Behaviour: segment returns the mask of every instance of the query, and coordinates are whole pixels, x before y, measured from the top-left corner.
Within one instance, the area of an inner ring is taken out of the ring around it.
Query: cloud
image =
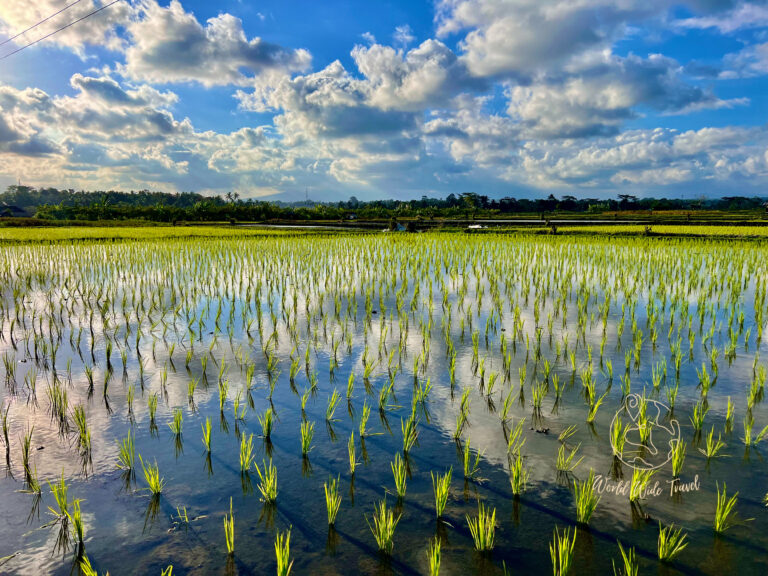
[[[754,77],[768,72],[765,38],[750,33],[748,45],[718,62],[689,61],[686,65],[661,54],[635,55],[617,41],[666,32],[708,27],[726,33],[757,25],[763,6],[729,0],[687,0],[692,17],[682,21],[669,21],[673,0],[437,0],[436,35],[416,45],[413,30],[405,24],[395,29],[392,45],[382,45],[368,32],[350,52],[351,64],[337,60],[313,70],[309,51],[246,36],[241,20],[225,12],[202,23],[178,1],[141,0],[119,21],[109,20],[92,30],[92,41],[79,32],[59,44],[83,53],[88,44],[111,47],[118,52],[93,51],[89,70],[71,76],[68,90],[49,94],[33,87],[21,90],[0,84],[0,174],[20,174],[27,181],[66,183],[70,186],[258,191],[303,190],[306,185],[329,199],[348,191],[365,196],[418,194],[482,189],[486,191],[528,190],[609,191],[619,186],[635,190],[694,185],[699,189],[736,182],[757,186],[768,183],[766,130],[759,128],[704,128],[681,133],[664,127],[667,116],[749,104],[746,98],[721,99],[716,90],[719,79]],[[232,131],[196,130],[191,120],[178,115],[179,96],[166,86],[186,82],[184,109],[193,109],[199,87],[226,86],[216,94],[232,92],[239,106]],[[9,31],[10,12],[19,10],[20,0],[11,0],[0,8],[0,17]],[[52,0],[44,0],[41,10],[56,10]],[[631,120],[634,126],[657,127],[624,131]],[[707,123],[703,114],[689,121]]]
[[[707,128],[682,132],[668,129],[640,130],[628,131],[611,138],[596,139],[586,145],[575,145],[568,141],[529,141],[522,149],[523,177],[534,186],[546,188],[600,187],[608,191],[618,184],[635,184],[640,187],[673,185],[680,182],[720,183],[724,188],[740,180],[752,186],[760,186],[768,176],[768,159],[764,156],[768,142],[768,132],[763,128],[758,129],[729,127],[725,128]]]
[[[663,193],[666,188],[696,183],[697,189],[725,191],[737,181],[758,191],[768,180],[768,128],[706,128],[681,132],[663,128],[627,131],[604,136],[596,135],[588,139],[548,138],[537,137],[509,116],[488,114],[486,98],[465,99],[462,106],[455,111],[439,113],[425,124],[425,137],[435,145],[427,147],[437,155],[442,147],[454,162],[476,177],[480,169],[488,182],[506,181],[522,188],[568,192],[579,190],[612,194],[618,186],[632,188],[635,193]]]
[[[416,112],[379,108],[368,103],[369,89],[365,81],[352,78],[337,60],[322,71],[283,82],[272,96],[272,106],[283,111],[273,119],[277,130],[288,145],[301,147],[298,154],[329,161],[328,170],[337,180],[367,182],[365,172],[376,165],[393,163],[410,159],[417,155],[421,146],[420,133],[420,115]]]
[[[538,72],[560,66],[585,52],[605,49],[624,32],[628,22],[646,19],[655,15],[666,2],[596,0],[581,2],[546,0],[441,0],[438,5],[437,20],[439,37],[468,30],[460,45],[469,70],[476,76],[501,76],[528,79]]]
[[[266,176],[266,180],[261,180],[277,186],[297,167],[297,158],[291,149],[285,146],[276,136],[273,129],[267,126],[242,128],[229,134],[221,134],[210,131],[197,135],[191,148],[199,158],[207,158],[207,168],[218,173],[226,175],[237,174],[246,174],[259,172]]]
[[[564,74],[551,80],[546,79],[526,86],[511,85],[507,91],[509,98],[508,113],[525,127],[528,136],[540,138],[583,138],[617,133],[625,121],[638,115],[637,108],[644,105],[664,114],[685,113],[708,108],[719,108],[743,104],[744,100],[723,101],[703,89],[685,82],[681,75],[682,69],[676,61],[660,55],[652,55],[645,59],[632,55],[625,58],[605,54],[601,60],[590,62],[589,66]]]
[[[269,107],[282,110],[283,114],[275,118],[275,123],[285,137],[293,140],[303,137],[339,138],[392,135],[415,128],[417,116],[413,113],[396,110],[385,110],[368,104],[369,88],[365,81],[353,78],[339,62],[335,61],[319,72],[284,80],[268,97]]]
[[[609,193],[618,186],[637,192],[695,184],[699,190],[727,187],[738,181],[744,190],[768,183],[768,130],[764,128],[706,128],[681,132],[669,129],[635,130],[581,140],[543,137],[518,119],[497,110],[492,97],[460,94],[445,108],[424,113],[381,109],[371,104],[367,78],[353,79],[337,61],[319,72],[286,80],[270,95],[279,112],[272,123],[223,133],[195,131],[189,119],[179,120],[172,115],[177,96],[145,85],[128,85],[106,76],[73,75],[71,83],[77,93],[72,96],[51,96],[40,90],[0,86],[0,172],[21,175],[26,181],[47,184],[53,181],[75,187],[142,188],[257,191],[294,190],[310,185],[317,191],[366,195],[417,195],[482,185],[484,190],[504,191],[504,182],[518,189],[579,190]],[[627,103],[621,93],[615,97],[619,110]]]
[[[318,72],[292,77],[285,75],[278,79],[255,80],[253,92],[237,91],[241,109],[259,112],[278,111],[273,123],[285,143],[296,148],[296,154],[328,162],[328,172],[339,180],[366,183],[392,172],[392,166],[405,167],[422,158],[425,152],[423,136],[424,110],[438,106],[451,108],[457,94],[488,88],[486,82],[471,77],[454,53],[440,41],[429,40],[406,52],[384,45],[356,46],[351,54],[360,76],[352,76],[338,60]]]
[[[168,108],[178,102],[178,96],[171,91],[161,92],[147,85],[140,85],[137,89],[127,90],[121,87],[115,80],[108,76],[94,77],[88,77],[77,73],[72,76],[70,82],[71,86],[93,101],[99,101],[108,106],[116,105],[136,108],[145,106]]]
[[[744,78],[763,76],[768,74],[768,42],[745,47],[741,51],[726,55],[723,62],[725,69],[721,72],[719,77],[723,79]]]
[[[21,174],[28,183],[52,178],[70,185],[139,188],[153,185],[168,190],[191,189],[226,189],[274,191],[303,181],[314,186],[323,181],[329,190],[335,182],[353,182],[363,186],[369,178],[386,178],[392,164],[417,166],[421,148],[420,132],[416,114],[366,107],[338,65],[313,76],[303,77],[283,88],[279,96],[288,100],[301,98],[304,104],[286,111],[275,119],[273,126],[245,127],[230,133],[196,132],[188,119],[176,120],[171,110],[178,97],[173,92],[162,92],[146,85],[128,85],[106,76],[73,75],[70,83],[77,93],[72,96],[51,96],[37,89],[20,90],[0,84],[0,150],[12,154],[0,154],[0,172]],[[335,73],[337,82],[329,84],[327,77]],[[391,134],[382,141],[381,134]]]
[[[463,96],[457,99],[455,111],[444,113],[436,113],[434,118],[426,123],[424,131],[427,138],[440,143],[455,162],[464,163],[468,162],[484,168],[494,168],[517,163],[519,148],[522,142],[519,124],[507,116],[488,113],[486,109],[488,98]]]
[[[437,40],[429,39],[416,48],[404,53],[391,47],[375,44],[369,47],[357,46],[352,50],[352,56],[360,72],[366,79],[365,87],[368,104],[384,109],[394,109],[413,110],[446,105],[452,97],[464,91],[487,90],[488,84],[481,80],[472,78],[464,65],[446,45]]]
[[[679,28],[686,29],[708,29],[715,28],[725,35],[740,30],[764,27],[768,26],[768,6],[752,3],[742,3],[723,14],[708,15],[677,20],[674,24]]]
[[[244,84],[251,78],[267,71],[295,72],[307,69],[311,62],[311,55],[304,49],[289,49],[259,38],[247,39],[240,19],[226,13],[207,20],[205,26],[201,25],[192,13],[186,12],[178,0],[172,0],[167,8],[161,6],[154,0],[145,0],[141,6],[141,17],[129,24],[128,33],[132,41],[125,52],[125,64],[119,67],[120,73],[131,79],[161,84],[177,82],[196,82],[208,87],[217,85]]]
[[[29,88],[21,90],[0,84],[0,149],[9,154],[0,163],[0,171],[23,173],[26,177],[37,174],[44,168],[48,177],[86,179],[97,173],[103,178],[115,178],[115,174],[123,174],[120,181],[137,180],[172,174],[183,174],[187,168],[187,161],[172,159],[173,146],[194,135],[190,120],[177,121],[168,109],[177,101],[177,96],[169,92],[160,92],[150,86],[124,87],[110,77],[91,77],[75,74],[69,82],[76,92],[74,96],[51,97],[42,90]],[[46,157],[42,164],[38,157]]]
[[[37,157],[51,154],[57,151],[55,144],[31,131],[24,119],[12,114],[5,114],[0,108],[0,151],[11,154],[15,154],[32,157]]]
[[[125,26],[135,18],[136,10],[129,2],[119,2],[93,16],[81,21],[75,26],[68,27],[43,42],[68,48],[83,56],[86,45],[103,46],[116,51],[124,48],[124,41],[117,33],[117,27]],[[61,10],[65,5],[59,0],[38,0],[31,2],[24,0],[3,0],[0,4],[0,30],[7,36],[14,36]],[[108,2],[99,0],[81,0],[78,3],[16,39],[15,43],[19,45],[27,44],[74,21],[84,17]]]
[[[471,77],[464,65],[446,45],[437,40],[431,39],[406,52],[375,43],[369,46],[356,45],[350,53],[361,76],[356,77],[349,73],[338,60],[319,72],[292,77],[282,74],[254,80],[252,92],[240,90],[235,94],[242,109],[259,112],[282,109],[288,112],[314,109],[318,116],[322,110],[337,108],[354,108],[353,115],[370,114],[374,118],[405,119],[413,115],[398,115],[397,111],[413,113],[436,107],[450,106],[453,98],[459,94],[486,90],[491,86],[484,80]],[[333,118],[328,118],[329,122],[322,122],[326,132],[333,132]],[[403,125],[396,121],[393,128],[398,129]],[[347,122],[342,117],[339,122]]]
[[[8,154],[18,155],[36,158],[56,153],[58,149],[57,145],[43,134],[42,129],[52,118],[48,112],[51,105],[51,100],[43,91],[36,89],[17,90],[7,86],[0,85],[0,150]]]
[[[396,27],[393,37],[395,44],[406,47],[414,41],[415,37],[411,28],[409,25],[405,24]]]
[[[59,129],[70,128],[82,138],[110,141],[124,141],[147,142],[162,140],[172,135],[192,131],[189,120],[177,121],[168,108],[178,100],[177,95],[171,92],[161,92],[149,86],[144,85],[134,89],[125,89],[110,77],[86,77],[76,73],[69,83],[79,92],[74,96],[61,97],[53,99],[50,113],[55,116]]]

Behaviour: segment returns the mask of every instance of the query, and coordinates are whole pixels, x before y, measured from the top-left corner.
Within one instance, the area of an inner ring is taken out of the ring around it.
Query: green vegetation
[[[277,532],[275,539],[275,551],[277,563],[277,576],[289,576],[293,563],[290,559],[290,529],[284,533]]]
[[[510,460],[510,481],[512,492],[515,497],[519,497],[526,489],[530,475],[529,471],[524,467],[522,454],[517,450],[513,459]]]
[[[588,478],[582,482],[575,482],[573,488],[574,498],[576,506],[576,512],[577,522],[584,524],[588,524],[590,519],[596,508],[601,498],[596,492],[594,486],[595,477],[594,470],[590,470]]]
[[[659,560],[663,562],[670,562],[684,550],[688,544],[686,541],[687,535],[683,533],[682,528],[675,529],[674,524],[664,528],[659,522],[659,532],[657,550]]]
[[[638,576],[639,572],[639,565],[634,547],[631,547],[626,551],[620,542],[618,542],[621,558],[620,566],[617,570],[615,562],[613,562],[614,576]]]
[[[339,478],[330,477],[328,482],[324,483],[324,488],[328,524],[333,526],[341,504],[342,499],[338,489]]]
[[[721,492],[718,484],[717,489],[717,496],[714,523],[714,529],[716,533],[720,534],[726,531],[736,523],[736,514],[735,509],[738,497],[738,491],[729,498],[727,497],[726,488],[726,484],[724,481],[722,492]]]
[[[168,425],[171,431],[174,436],[181,436],[182,431],[183,419],[183,414],[181,408],[174,409],[173,419]]]
[[[464,478],[470,480],[476,478],[479,473],[479,468],[480,460],[482,456],[482,452],[477,452],[473,460],[470,445],[470,438],[468,437],[464,445],[463,454],[463,468]]]
[[[496,508],[489,512],[483,503],[479,501],[478,506],[478,515],[472,519],[468,514],[466,518],[474,543],[475,549],[480,552],[488,552],[494,549],[495,543],[496,517]]]
[[[205,423],[201,424],[202,432],[202,441],[207,453],[211,453],[211,421],[210,417],[206,417]]]
[[[366,521],[373,535],[378,547],[379,551],[387,555],[391,554],[394,544],[393,540],[395,529],[401,518],[399,513],[396,518],[393,510],[387,508],[386,499],[374,504],[373,525],[366,516]]]
[[[307,457],[311,449],[312,440],[314,435],[314,422],[303,421],[300,426],[301,449],[303,457]]]
[[[91,433],[87,425],[85,410],[83,406],[79,405],[74,408],[73,416],[78,432],[78,439],[77,439],[79,447],[82,453],[90,454],[91,450]]]
[[[679,440],[675,442],[671,459],[672,463],[672,473],[674,478],[678,478],[680,476],[685,458],[686,452],[686,444]]]
[[[274,414],[271,408],[268,408],[263,415],[258,415],[257,418],[261,427],[262,431],[262,437],[268,441],[271,437],[272,431],[274,423]]]
[[[714,439],[714,425],[705,439],[705,448],[698,450],[706,456],[707,460],[720,456],[720,453],[725,446],[725,444],[721,439],[721,435],[719,432],[717,439]]]
[[[730,237],[756,237],[763,238],[768,237],[768,227],[762,226],[749,226],[741,225],[737,226],[715,225],[664,225],[654,224],[650,233],[657,235],[675,236]],[[600,226],[590,225],[588,226],[563,226],[558,229],[558,233],[582,233],[616,235],[648,235],[647,225],[606,225]]]
[[[133,432],[129,432],[126,438],[118,442],[118,451],[119,449],[117,467],[129,471],[134,469],[135,457],[135,449]]]
[[[68,513],[68,520],[72,527],[73,536],[77,544],[76,557],[82,556],[84,552],[85,528],[82,517],[80,503],[80,499],[75,499],[72,503],[72,509],[71,513]]]
[[[574,460],[577,455],[580,445],[578,445],[566,455],[566,448],[565,444],[561,444],[559,448],[556,460],[556,467],[558,471],[567,473],[573,471],[583,459],[583,456],[577,460]]]
[[[449,495],[452,475],[452,467],[443,475],[431,473],[432,482],[435,502],[435,512],[437,518],[441,518],[443,515]]]
[[[406,478],[407,474],[406,469],[406,465],[400,455],[401,454],[396,454],[394,461],[391,463],[391,467],[394,478],[396,493],[399,499],[404,498],[406,490]]]
[[[289,205],[240,199],[237,193],[211,197],[193,193],[170,194],[145,190],[134,193],[111,191],[74,191],[11,185],[0,196],[1,200],[43,220],[120,220],[133,219],[163,222],[188,221],[226,221],[233,219],[244,221],[277,219],[298,220],[339,220],[353,214],[362,219],[388,220],[392,217],[403,217],[408,219],[465,218],[565,217],[575,219],[600,217],[652,221],[689,220],[693,217],[699,220],[739,220],[758,219],[763,215],[765,199],[741,197],[705,200],[642,198],[621,194],[615,199],[601,201],[564,196],[559,200],[553,196],[536,199],[518,199],[509,197],[494,199],[474,193],[452,194],[443,199],[424,197],[420,200],[377,200],[365,203],[353,198],[347,202]],[[644,231],[643,225],[626,228]]]
[[[270,503],[276,501],[277,493],[277,470],[270,460],[269,465],[263,460],[263,469],[256,464],[255,467],[259,480],[258,489],[264,502]]]
[[[300,500],[307,518],[327,518],[329,529],[322,534],[328,559],[374,504],[370,490],[381,485],[393,505],[378,501],[366,520],[382,553],[393,554],[395,529],[418,553],[418,571],[445,571],[468,571],[467,549],[489,552],[502,534],[530,547],[530,531],[509,528],[530,521],[529,506],[550,505],[520,495],[544,488],[573,493],[575,531],[556,532],[550,550],[555,575],[571,571],[576,532],[604,530],[595,472],[578,473],[583,460],[605,475],[606,498],[614,498],[608,482],[629,482],[629,505],[621,527],[649,520],[641,501],[656,478],[664,489],[670,470],[680,494],[703,471],[719,484],[739,473],[745,507],[765,495],[752,493],[762,460],[759,449],[768,431],[761,423],[766,372],[762,338],[768,310],[768,250],[760,241],[611,237],[484,231],[474,234],[272,234],[219,227],[204,228],[205,239],[180,234],[186,229],[165,227],[178,237],[163,237],[158,229],[123,229],[137,241],[94,240],[8,244],[0,254],[0,411],[8,481],[36,495],[50,484],[52,495],[11,496],[11,515],[20,501],[29,500],[32,525],[43,498],[64,538],[80,547],[104,529],[104,486],[125,500],[152,493],[146,513],[127,518],[154,552],[164,539],[163,516],[171,513],[171,531],[188,530],[221,538],[218,514],[207,520],[206,509],[242,488],[244,499],[256,489],[266,505],[240,509],[238,520],[274,537]],[[700,507],[682,529],[659,525],[658,558],[691,567],[684,549],[702,535]],[[622,540],[621,559],[596,538],[594,567],[606,573],[613,555],[618,573],[634,575],[641,542]],[[201,429],[203,454],[177,452],[156,430],[161,419],[180,441],[184,421]],[[714,525],[719,534],[736,525],[737,496],[728,495],[719,490]],[[250,554],[242,558],[244,532],[226,569],[252,570]],[[629,464],[636,454],[660,464],[659,472],[631,471]],[[680,441],[653,426],[673,418],[682,425]],[[224,522],[228,553],[234,552],[233,501]],[[693,507],[706,506],[706,491],[683,498]],[[502,558],[469,556],[499,572]],[[677,408],[657,420],[656,401]],[[161,507],[165,486],[157,462],[173,485]],[[761,546],[761,534],[744,534],[749,546]],[[459,465],[463,483],[452,487],[452,469]],[[102,463],[114,462],[124,473],[107,474]],[[303,527],[298,549],[312,553]],[[278,548],[286,548],[283,569],[291,570],[286,537]],[[281,471],[281,505],[276,503],[278,466]],[[435,519],[423,504],[433,496]],[[137,449],[142,473],[137,483],[135,459]],[[204,569],[216,572],[215,560],[206,559]],[[460,518],[466,513],[471,545]],[[423,480],[430,469],[433,495]],[[210,457],[214,432],[218,455]],[[671,447],[671,463],[662,462]]]
[[[637,502],[643,498],[645,493],[646,488],[655,474],[657,470],[646,470],[634,469],[633,472],[631,481],[629,498],[630,502]]]
[[[574,550],[576,538],[576,530],[571,533],[571,529],[565,528],[561,534],[556,526],[554,533],[553,540],[549,545],[550,555],[552,563],[554,576],[566,576],[570,573],[573,561]]]
[[[145,464],[140,454],[139,456],[140,462],[143,470],[144,476],[151,494],[154,496],[158,496],[161,494],[165,484],[164,479],[160,477],[157,461],[152,464]]]
[[[348,453],[349,471],[350,475],[354,476],[355,471],[357,463],[356,450],[354,435],[354,432],[352,432],[348,441],[347,445],[348,449]]]
[[[429,576],[439,576],[441,560],[441,544],[439,538],[435,537],[429,541],[429,544],[426,552],[429,565]]]
[[[225,541],[228,555],[234,555],[234,516],[233,511],[232,498],[230,498],[230,506],[229,515],[225,514],[223,522],[224,523]]]
[[[60,480],[56,483],[49,483],[49,487],[56,503],[58,509],[55,509],[49,506],[49,510],[57,519],[64,521],[68,520],[69,516],[69,507],[68,488],[63,473],[62,474]]]
[[[240,452],[240,469],[241,473],[245,473],[249,471],[254,461],[253,446],[253,434],[249,435],[247,439],[244,433],[241,435]]]

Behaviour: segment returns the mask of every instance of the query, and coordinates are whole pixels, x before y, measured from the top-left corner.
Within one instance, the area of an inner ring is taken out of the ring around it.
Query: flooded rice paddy
[[[553,574],[603,574],[638,568],[640,574],[765,574],[768,570],[768,466],[763,432],[768,423],[763,397],[768,355],[763,340],[768,253],[764,243],[691,240],[437,235],[341,235],[310,237],[213,238],[14,245],[0,253],[0,398],[3,417],[0,492],[0,572],[8,574],[171,574],[237,574],[369,574],[438,574],[455,574]],[[661,536],[678,535],[678,550],[668,562],[659,561]],[[435,488],[443,477],[444,509],[438,519]],[[392,535],[377,521],[397,522]],[[329,525],[328,501],[339,510]],[[480,511],[491,517],[476,525]]]

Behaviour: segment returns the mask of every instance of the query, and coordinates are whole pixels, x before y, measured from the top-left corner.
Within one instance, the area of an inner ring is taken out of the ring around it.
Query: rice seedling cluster
[[[713,555],[709,573],[758,572],[749,550],[768,549],[768,509],[762,506],[768,462],[764,457],[766,354],[763,337],[768,309],[768,248],[757,241],[499,234],[268,233],[169,229],[105,241],[86,233],[79,242],[15,242],[0,252],[0,442],[6,455],[0,493],[9,513],[30,524],[24,531],[0,527],[0,534],[21,553],[0,566],[14,575],[37,561],[59,574],[69,565],[87,573],[121,573],[111,558],[142,559],[169,549],[178,573],[193,569],[291,573],[367,571],[403,566],[421,573],[503,573],[517,564],[521,573],[601,573],[634,574],[656,571],[654,560],[694,573],[714,541],[730,553]],[[132,535],[106,543],[118,526]],[[52,555],[43,538],[53,530]]]

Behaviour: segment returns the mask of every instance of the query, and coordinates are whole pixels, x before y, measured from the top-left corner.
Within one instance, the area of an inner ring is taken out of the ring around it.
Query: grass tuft
[[[273,428],[274,422],[274,414],[272,409],[268,408],[263,415],[258,415],[257,417],[262,430],[262,437],[265,439],[270,439]]]
[[[496,512],[495,508],[489,513],[484,504],[480,501],[478,504],[478,514],[476,518],[471,518],[466,514],[466,518],[474,543],[475,549],[480,552],[489,552],[495,547]]]
[[[258,489],[262,496],[263,501],[269,503],[275,501],[277,496],[277,473],[276,468],[270,459],[269,465],[263,460],[263,471],[257,463],[255,466],[259,480]]]
[[[117,467],[121,469],[130,471],[134,469],[135,459],[135,453],[134,436],[132,432],[129,432],[127,437],[120,441],[118,441],[118,450],[119,448]]]
[[[324,483],[324,487],[328,524],[330,525],[334,525],[340,506],[342,499],[341,495],[339,493],[339,478],[329,477],[328,482]]]
[[[681,528],[675,529],[674,524],[664,528],[659,522],[659,533],[657,545],[658,559],[663,562],[670,562],[686,548],[689,543],[685,542],[687,535],[683,533]]]
[[[443,475],[431,473],[435,502],[436,518],[442,518],[447,502],[449,494],[452,474],[452,467]]]
[[[400,454],[396,454],[394,461],[391,464],[392,473],[393,473],[397,496],[400,500],[405,496],[406,490],[407,472],[406,465]]]
[[[373,525],[366,516],[366,521],[373,535],[378,547],[379,551],[389,556],[393,549],[393,539],[395,529],[401,518],[401,514],[395,515],[393,510],[387,508],[386,499],[374,505]]]
[[[575,482],[573,487],[576,510],[577,522],[584,524],[588,524],[601,498],[596,492],[594,486],[595,475],[594,470],[590,470],[588,478],[582,482]]]
[[[314,422],[303,421],[300,426],[301,444],[302,455],[305,457],[307,456],[311,449],[311,445],[314,434]]]
[[[279,531],[276,535],[275,542],[275,550],[277,565],[277,576],[289,576],[293,563],[290,559],[290,529],[282,534]]]
[[[205,447],[207,453],[211,453],[211,421],[210,417],[206,417],[206,420],[204,424],[201,424],[202,434],[202,440]]]
[[[223,522],[224,523],[225,541],[228,555],[232,556],[234,553],[234,519],[232,499],[230,497],[230,509],[229,514],[225,514]]]
[[[145,464],[140,454],[139,456],[140,462],[143,470],[144,476],[150,491],[153,496],[158,496],[161,494],[165,484],[164,479],[160,477],[158,465],[156,461],[152,464]]]
[[[634,547],[630,547],[626,552],[625,550],[620,542],[618,542],[621,558],[621,564],[618,570],[617,570],[615,561],[612,561],[614,574],[616,576],[638,576],[639,572],[639,565]]]
[[[726,489],[727,489],[725,481],[721,492],[718,484],[717,489],[717,497],[714,524],[715,533],[722,534],[735,524],[737,520],[735,509],[738,497],[738,491],[730,498],[727,497]]]
[[[549,546],[554,576],[567,576],[570,572],[573,563],[574,549],[576,538],[576,531],[571,532],[567,527],[561,534],[556,526],[554,533],[553,540]]]
[[[429,545],[426,552],[429,565],[429,576],[439,576],[440,565],[441,561],[441,544],[439,538],[437,537],[430,540]]]

